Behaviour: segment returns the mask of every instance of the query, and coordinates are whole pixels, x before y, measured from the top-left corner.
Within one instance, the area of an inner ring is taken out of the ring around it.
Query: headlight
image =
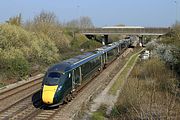
[[[62,86],[59,86],[58,89],[59,92],[62,88]]]

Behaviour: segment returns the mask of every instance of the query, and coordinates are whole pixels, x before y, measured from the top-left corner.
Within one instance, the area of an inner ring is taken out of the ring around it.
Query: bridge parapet
[[[163,35],[168,33],[169,31],[170,33],[171,28],[93,28],[89,29],[81,29],[80,32],[86,35],[95,35],[99,34],[104,35],[116,34],[131,35]]]

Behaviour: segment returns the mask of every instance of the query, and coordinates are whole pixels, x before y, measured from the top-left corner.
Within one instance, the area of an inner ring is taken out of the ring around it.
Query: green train
[[[43,103],[48,106],[57,106],[65,102],[66,103],[70,101],[76,95],[77,91],[83,87],[87,82],[91,81],[94,76],[98,74],[101,70],[103,70],[106,65],[110,63],[115,59],[121,54],[123,53],[123,51],[129,47],[131,43],[131,39],[126,39],[115,42],[106,46],[104,46],[92,52],[88,52],[70,59],[64,61],[60,63],[54,65],[49,68],[46,73],[43,80],[42,85],[42,95],[41,95]]]

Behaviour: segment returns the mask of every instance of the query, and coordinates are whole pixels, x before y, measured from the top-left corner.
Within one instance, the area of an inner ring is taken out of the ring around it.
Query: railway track
[[[38,120],[48,120],[54,117],[59,111],[59,110],[63,109],[66,105],[67,104],[63,104],[58,107],[48,108],[42,104],[40,99],[39,99],[36,101],[38,105],[37,107],[33,107],[35,106],[33,105],[31,100],[30,102],[28,97],[27,100],[23,100],[20,102],[19,103],[24,105],[20,108],[21,109],[15,110],[17,112],[14,112],[13,109],[13,108],[17,108],[17,106],[13,106],[12,110],[13,112],[12,114],[11,112],[11,115],[9,115],[10,113],[9,111],[6,111],[6,113],[9,113],[4,115],[8,115],[3,118],[3,120],[9,119],[16,120],[29,120],[33,119]],[[77,94],[83,90],[86,86],[87,85],[88,85],[88,83],[84,86],[80,89],[79,89]],[[23,102],[27,102],[24,104],[23,103]],[[94,76],[93,80],[95,78]],[[32,97],[31,95],[30,97]]]
[[[33,119],[42,120],[47,120],[51,118],[57,114],[57,111],[58,113],[61,108],[62,110],[65,105],[66,107],[66,104],[60,105],[59,107],[55,108],[48,108],[43,105],[40,98],[37,97],[38,96],[40,96],[40,91],[36,92],[33,92],[20,99],[15,103],[2,110],[1,109],[0,115],[0,119],[3,120],[11,119],[12,120],[28,120]],[[88,84],[87,84],[80,89],[79,89],[78,93],[82,91]],[[33,97],[33,94],[38,94],[35,96],[37,99],[34,101],[32,101]],[[13,93],[14,95],[16,94],[14,93]],[[94,77],[93,80],[95,77],[94,75]],[[7,94],[6,96],[8,96]],[[37,105],[34,105],[35,104]]]
[[[38,91],[39,91],[41,86],[43,74],[41,74],[39,75],[34,77],[29,79],[29,80],[22,83],[20,83],[12,87],[7,88],[0,91],[0,104],[1,102],[0,111],[0,119],[7,119],[26,108],[28,106],[32,104],[32,99],[33,95],[34,94]],[[36,100],[34,98],[34,102],[33,103],[34,103],[39,100]]]
[[[39,76],[23,84],[17,85],[16,87],[10,88],[6,90],[0,92],[0,102],[2,103],[9,100],[13,101],[13,102],[5,104],[5,106],[1,106],[0,113],[0,119],[3,120],[11,119],[14,120],[20,120],[37,119],[48,119],[54,116],[60,108],[61,109],[66,105],[60,105],[58,109],[57,108],[49,109],[48,107],[48,109],[43,105],[39,96],[40,96],[40,89],[42,81],[42,77],[44,76]],[[20,100],[19,97],[15,102],[13,98],[18,96],[22,95],[21,96]],[[78,91],[80,92],[85,86]],[[33,101],[33,94],[35,99]],[[26,95],[24,95],[24,92],[26,92]],[[38,89],[34,89],[34,88],[36,88]],[[31,91],[33,89],[35,90]]]
[[[4,120],[8,119],[15,120],[28,120],[33,119],[42,120],[47,120],[51,118],[53,118],[58,115],[58,112],[68,105],[64,104],[59,106],[59,108],[47,109],[42,103],[40,97],[40,91],[42,79],[43,75],[36,78],[34,78],[34,80],[28,82],[17,86],[17,87],[0,92],[0,102],[4,104],[7,103],[9,104],[8,105],[3,107],[1,103],[1,107],[2,106],[0,109],[0,119]],[[87,84],[79,90],[78,93],[82,91],[87,85]],[[8,103],[8,99],[10,101],[14,100],[13,101],[15,102]],[[93,81],[92,79],[91,82]],[[22,97],[17,97],[20,96]]]
[[[29,114],[27,115],[22,119],[20,120],[29,120],[33,119],[38,120],[48,120],[54,117],[59,110],[62,109],[64,109],[62,108],[66,105],[60,105],[59,107],[55,108],[48,108],[48,109],[42,105],[41,108],[39,108],[35,110]]]

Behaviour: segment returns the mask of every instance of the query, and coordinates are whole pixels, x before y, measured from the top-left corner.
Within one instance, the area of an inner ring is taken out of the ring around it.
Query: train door
[[[73,75],[72,84],[73,88],[75,88],[79,85],[81,84],[81,80],[80,67],[77,68],[73,70]]]
[[[107,63],[108,59],[108,55],[106,51],[105,56],[105,63]]]
[[[118,50],[117,51],[119,55],[120,49],[119,44],[117,47]]]
[[[115,53],[116,55],[117,57],[119,53],[119,46],[117,46],[116,49]]]
[[[102,56],[102,61],[103,65],[105,65],[107,58],[107,56],[105,52]]]
[[[102,54],[100,58],[101,60],[101,70],[103,67],[105,62],[104,61],[103,56]]]

